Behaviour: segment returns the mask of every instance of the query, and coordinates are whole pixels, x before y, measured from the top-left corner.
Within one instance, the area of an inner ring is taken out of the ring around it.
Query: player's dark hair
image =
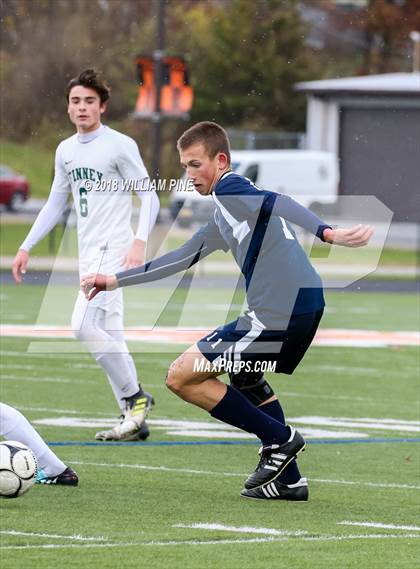
[[[101,104],[103,104],[109,99],[111,90],[110,88],[100,76],[98,72],[94,69],[86,69],[80,73],[77,77],[72,78],[67,85],[66,94],[67,101],[69,101],[69,97],[71,89],[76,86],[82,86],[86,88],[90,88],[96,92],[100,98]]]
[[[228,158],[229,164],[231,159],[230,154],[230,145],[227,133],[221,126],[214,122],[206,121],[197,123],[184,132],[178,140],[177,145],[178,150],[184,150],[195,144],[202,143],[209,157],[212,159],[220,152],[226,154]]]

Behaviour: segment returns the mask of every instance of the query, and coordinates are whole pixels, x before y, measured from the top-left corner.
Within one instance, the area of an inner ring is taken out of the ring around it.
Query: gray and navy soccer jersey
[[[188,268],[216,250],[231,251],[245,278],[247,299],[249,311],[268,329],[276,329],[281,322],[281,330],[292,314],[314,313],[322,309],[324,305],[321,279],[311,264],[296,238],[294,231],[280,214],[284,211],[284,216],[320,236],[323,228],[327,227],[319,218],[289,198],[256,188],[248,179],[228,171],[217,183],[212,194],[216,207],[214,219],[195,233],[191,239],[178,249],[154,260],[141,267],[117,274],[119,287],[159,280]]]

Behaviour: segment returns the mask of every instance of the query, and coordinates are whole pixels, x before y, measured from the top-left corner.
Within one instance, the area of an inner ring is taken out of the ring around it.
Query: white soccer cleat
[[[149,431],[145,422],[147,416],[154,403],[152,395],[148,393],[144,393],[138,397],[127,400],[127,404],[125,414],[121,415],[119,423],[109,430],[97,432],[95,436],[95,440],[110,441],[122,441],[145,440],[149,435]]]

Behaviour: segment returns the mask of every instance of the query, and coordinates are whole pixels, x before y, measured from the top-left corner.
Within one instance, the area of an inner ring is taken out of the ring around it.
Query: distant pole
[[[420,72],[420,32],[416,31],[412,31],[409,36],[410,38],[413,42],[413,72]]]
[[[154,124],[154,134],[152,164],[152,173],[153,179],[157,180],[160,176],[160,164],[161,142],[162,119],[160,102],[163,77],[163,59],[165,44],[165,0],[155,0],[156,10],[156,48],[153,54],[154,64],[154,75],[156,94],[156,107],[152,117]]]

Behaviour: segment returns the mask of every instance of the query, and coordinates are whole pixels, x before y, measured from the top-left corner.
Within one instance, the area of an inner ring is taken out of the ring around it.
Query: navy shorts
[[[292,374],[309,347],[314,337],[323,313],[323,309],[312,313],[292,315],[284,324],[284,329],[277,330],[267,329],[255,316],[252,312],[241,316],[236,320],[218,328],[198,341],[197,345],[204,357],[211,362],[214,366],[221,365],[221,369],[237,372],[240,368],[250,372],[263,371],[272,371],[279,373]],[[267,362],[264,366],[263,362]]]

